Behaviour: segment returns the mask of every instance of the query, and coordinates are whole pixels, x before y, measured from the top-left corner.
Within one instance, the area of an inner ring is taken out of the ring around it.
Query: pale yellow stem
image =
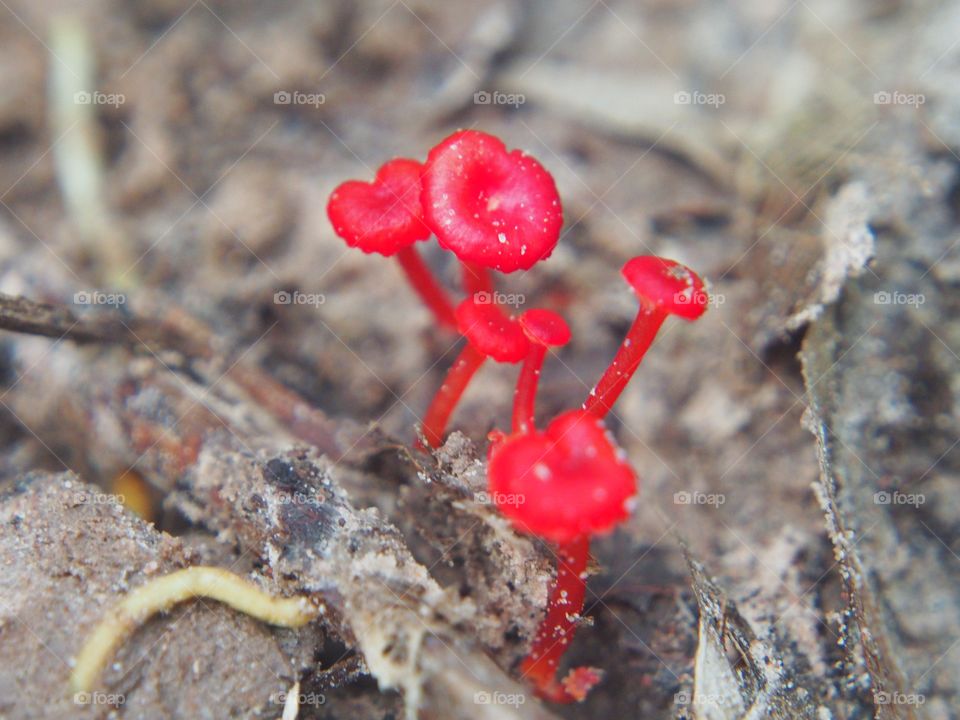
[[[89,692],[108,659],[126,636],[155,613],[168,610],[179,602],[196,597],[202,597],[216,600],[266,623],[284,627],[300,627],[315,617],[319,611],[306,597],[283,598],[271,596],[249,581],[222,568],[198,566],[177,571],[150,581],[129,593],[99,624],[89,636],[77,656],[70,680],[72,693]]]

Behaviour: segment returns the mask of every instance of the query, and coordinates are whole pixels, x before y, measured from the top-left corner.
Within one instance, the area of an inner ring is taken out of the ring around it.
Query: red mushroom
[[[558,241],[562,222],[562,207],[553,178],[538,161],[519,150],[508,151],[503,142],[494,136],[474,130],[462,130],[448,137],[430,151],[424,170],[422,200],[424,219],[436,235],[441,246],[455,253],[467,266],[468,291],[475,276],[481,290],[490,284],[481,278],[488,268],[504,272],[530,269],[534,264],[550,255]]]
[[[445,291],[435,278],[414,247],[416,241],[428,239],[431,231],[424,222],[420,201],[422,164],[412,159],[398,158],[386,163],[379,169],[372,183],[353,180],[345,182],[336,188],[330,197],[327,208],[328,216],[335,231],[351,247],[356,247],[366,253],[376,253],[386,256],[396,256],[413,288],[442,325],[451,329],[457,328],[453,307]]]
[[[515,392],[512,424],[513,432],[529,432],[535,428],[535,400],[540,374],[548,347],[562,346],[570,341],[571,332],[563,317],[556,313],[545,309],[533,309],[523,313],[518,321],[525,334],[530,341],[530,348],[521,370]]]
[[[583,408],[600,418],[604,418],[618,398],[636,370],[667,316],[672,314],[690,321],[697,319],[705,312],[708,299],[701,278],[687,267],[674,261],[654,256],[640,256],[632,259],[623,266],[622,273],[640,301],[639,311],[615,357],[585,402]]]
[[[580,701],[600,678],[599,671],[589,668],[576,668],[562,681],[556,680],[556,671],[561,657],[573,638],[585,595],[585,578],[590,536],[606,533],[628,516],[630,502],[636,492],[636,474],[612,442],[600,419],[582,409],[563,413],[551,422],[544,432],[515,433],[491,447],[488,471],[490,494],[500,510],[521,530],[556,543],[558,572],[546,616],[537,631],[531,651],[521,664],[521,672],[533,683],[538,694],[554,702]]]
[[[424,418],[422,428],[428,447],[440,447],[447,424],[459,400],[473,376],[487,358],[504,363],[518,363],[527,353],[530,344],[517,321],[506,315],[497,305],[478,302],[473,298],[469,298],[460,303],[455,312],[459,331],[468,341],[448,372],[443,384],[436,394]]]

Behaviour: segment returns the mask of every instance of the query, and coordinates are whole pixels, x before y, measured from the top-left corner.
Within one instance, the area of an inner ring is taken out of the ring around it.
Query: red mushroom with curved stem
[[[518,321],[525,334],[530,341],[530,348],[522,366],[515,391],[512,424],[513,433],[525,433],[535,429],[535,400],[540,375],[547,349],[564,345],[570,341],[571,335],[570,329],[562,316],[549,310],[536,308],[523,313]]]
[[[436,279],[415,248],[413,243],[430,237],[430,229],[424,222],[420,198],[422,165],[413,159],[397,158],[386,163],[379,169],[372,183],[353,180],[343,183],[334,190],[328,202],[327,213],[335,232],[351,247],[356,247],[366,253],[376,253],[386,256],[396,256],[411,285],[442,326],[456,330],[456,322],[453,306],[446,292]]]
[[[575,668],[560,682],[556,677],[560,659],[573,638],[583,605],[590,537],[609,531],[628,516],[637,485],[635,473],[612,442],[600,419],[583,410],[572,410],[559,415],[541,432],[517,432],[491,447],[488,471],[490,494],[500,510],[521,530],[556,543],[558,570],[546,616],[537,630],[531,651],[520,665],[522,674],[532,682],[539,695],[554,702],[570,702],[583,700],[590,688],[600,680],[600,671],[590,668]]]
[[[551,254],[558,241],[563,220],[561,202],[552,176],[538,161],[519,150],[509,151],[500,139],[476,130],[461,130],[444,139],[429,152],[423,175],[422,203],[425,221],[435,234],[441,246],[455,253],[464,265],[464,284],[470,294],[492,291],[488,269],[509,273],[521,269],[527,270]]]
[[[687,267],[675,261],[655,256],[637,256],[623,266],[622,273],[641,303],[638,314],[613,360],[582,406],[598,418],[605,417],[635,372],[668,315],[675,315],[689,321],[699,318],[706,309],[708,299],[701,278]]]
[[[478,302],[473,298],[467,298],[456,309],[456,317],[459,331],[465,336],[467,343],[449,370],[443,384],[434,397],[424,417],[422,429],[428,447],[440,447],[448,422],[458,402],[473,376],[487,358],[504,363],[517,363],[523,359],[529,349],[529,341],[517,321],[492,304]]]

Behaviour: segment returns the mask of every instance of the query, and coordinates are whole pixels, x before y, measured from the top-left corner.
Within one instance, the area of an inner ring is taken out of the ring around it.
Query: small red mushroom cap
[[[507,315],[495,304],[478,302],[473,298],[468,298],[460,303],[455,312],[459,332],[467,338],[468,342],[484,355],[502,363],[517,363],[525,357],[529,348],[529,341],[519,323],[513,318]]]
[[[528,269],[551,254],[558,241],[563,219],[560,199],[552,176],[538,161],[519,150],[508,151],[503,142],[494,136],[474,130],[462,130],[448,137],[430,151],[424,170],[422,202],[426,221],[436,235],[440,245],[456,254],[461,260],[504,272]]]
[[[412,159],[398,158],[386,163],[379,169],[372,183],[353,180],[343,183],[334,190],[328,202],[327,213],[335,232],[351,247],[356,247],[367,253],[376,253],[389,256],[419,240],[429,238],[430,230],[424,223],[420,201],[422,164]]]
[[[563,346],[571,340],[571,331],[563,317],[556,313],[546,309],[536,308],[523,312],[518,321],[524,332],[530,341],[547,347]]]
[[[688,320],[694,320],[700,317],[706,309],[708,300],[702,279],[689,268],[675,261],[655,256],[638,256],[628,261],[622,268],[622,274],[642,303],[650,307],[660,308],[666,312]]]
[[[637,482],[634,471],[611,440],[602,422],[586,411],[573,410],[561,414],[551,422],[543,432],[517,433],[501,441],[491,453],[488,471],[490,492],[499,509],[522,530],[561,544],[577,538],[607,532],[629,515],[629,500],[635,495]]]

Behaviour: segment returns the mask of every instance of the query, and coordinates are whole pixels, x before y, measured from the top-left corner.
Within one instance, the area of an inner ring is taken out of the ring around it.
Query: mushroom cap
[[[558,543],[568,542],[578,537],[606,533],[629,516],[631,499],[637,491],[637,476],[612,441],[601,420],[586,411],[574,410],[558,415],[543,432],[517,433],[499,442],[491,452],[488,471],[490,493],[498,508],[521,530]]]
[[[327,204],[327,213],[335,232],[351,247],[356,247],[366,253],[376,253],[389,256],[419,240],[427,239],[431,233],[424,221],[420,201],[422,164],[412,159],[396,158],[382,165],[371,183],[354,180],[344,182],[333,191]]]
[[[503,142],[494,136],[476,130],[462,130],[448,137],[430,151],[424,170],[422,202],[425,220],[436,235],[441,246],[453,252],[462,260],[504,272],[528,269],[551,254],[558,241],[563,220],[561,202],[552,176],[538,161],[519,150],[508,151]]]
[[[561,346],[567,344],[571,338],[570,328],[562,316],[550,310],[539,308],[534,308],[523,313],[518,320],[521,327],[530,341],[547,347],[554,346]]]
[[[495,304],[478,301],[472,297],[461,302],[455,311],[459,332],[467,338],[468,342],[484,355],[502,363],[517,363],[525,357],[529,348],[529,342],[520,325],[516,320],[505,313]]]
[[[639,256],[631,259],[623,267],[621,272],[641,302],[650,307],[655,307],[688,320],[695,320],[705,312],[709,298],[701,278],[689,268],[675,261],[655,256]]]

